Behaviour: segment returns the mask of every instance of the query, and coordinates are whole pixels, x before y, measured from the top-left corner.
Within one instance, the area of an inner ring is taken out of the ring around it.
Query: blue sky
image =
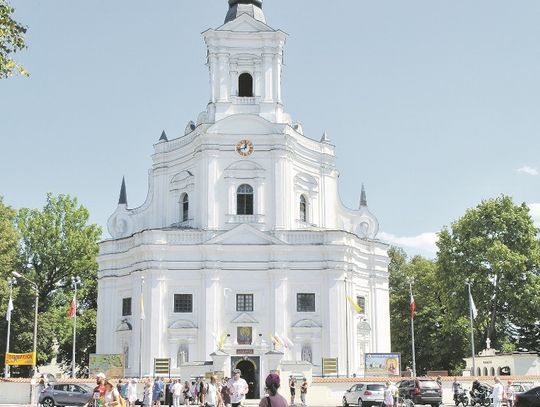
[[[366,185],[370,209],[379,217],[383,239],[403,245],[411,253],[433,255],[434,233],[483,199],[505,194],[532,205],[534,217],[540,221],[540,23],[539,0],[506,1],[378,0],[264,0],[264,10],[269,24],[290,34],[286,47],[283,86],[285,107],[303,126],[307,136],[318,140],[325,129],[336,146],[341,198],[347,206],[357,207],[362,181]],[[152,147],[164,129],[171,138],[181,135],[188,121],[194,120],[210,98],[202,30],[221,25],[227,10],[227,0],[86,1],[60,0],[11,0],[18,20],[28,25],[28,49],[17,56],[32,77],[0,80],[0,195],[13,207],[42,207],[47,192],[75,195],[91,212],[91,220],[103,226],[116,206],[122,176],[126,177],[130,207],[138,206],[145,200]]]

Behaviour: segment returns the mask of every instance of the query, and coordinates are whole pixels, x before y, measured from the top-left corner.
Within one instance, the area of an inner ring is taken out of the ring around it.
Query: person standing
[[[390,382],[390,386],[389,388],[392,394],[393,398],[393,406],[396,407],[398,407],[397,406],[399,391],[398,387],[392,382]]]
[[[152,403],[152,384],[149,378],[145,382],[143,393],[143,406],[149,407]]]
[[[259,404],[259,407],[287,407],[287,400],[282,396],[277,393],[280,386],[280,378],[278,374],[272,373],[267,376],[265,383],[265,388],[267,395],[266,397],[262,398]]]
[[[136,380],[132,378],[127,387],[127,401],[129,402],[129,406],[131,407],[135,407],[135,404],[137,400],[137,391]]]
[[[161,399],[163,395],[164,387],[164,383],[161,381],[160,377],[156,377],[156,378],[153,385],[152,392],[152,404],[157,407],[160,407]]]
[[[102,373],[98,373],[96,376],[96,384],[97,384],[93,391],[93,394],[94,406],[101,406],[104,402],[104,397],[106,392],[105,381],[105,375]]]
[[[458,400],[458,396],[460,392],[461,388],[461,386],[456,377],[454,377],[454,380],[452,384],[453,400],[456,401]]]
[[[183,391],[182,393],[183,387],[181,381],[181,379],[177,379],[173,381],[172,386],[170,391],[172,396],[173,406],[175,407],[179,407],[182,396]]]
[[[104,407],[120,407],[120,394],[117,388],[114,387],[112,383],[107,380],[104,383],[106,390],[104,398]]]
[[[231,407],[240,407],[242,403],[245,399],[245,397],[249,390],[249,387],[246,381],[241,377],[241,373],[240,369],[234,369],[232,372],[234,377],[230,379],[228,383],[228,387],[230,391],[231,397]]]
[[[290,400],[290,404],[291,406],[295,404],[295,397],[296,385],[296,381],[293,375],[290,375],[289,378],[289,382]]]
[[[304,377],[303,380],[300,391],[300,395],[302,406],[306,406],[306,398],[308,387],[307,378]]]
[[[383,407],[392,407],[393,405],[394,400],[393,396],[393,392],[391,388],[391,384],[388,380],[386,383],[386,387],[384,391],[383,402]]]
[[[505,389],[506,397],[506,402],[508,407],[513,407],[514,395],[514,389],[511,380],[508,380],[507,385]]]
[[[186,380],[183,388],[184,402],[184,404],[189,406],[193,398],[192,389],[190,382]]]
[[[497,377],[496,375],[494,379],[495,383],[492,390],[493,406],[494,407],[501,407],[503,398],[504,388],[498,376]]]
[[[210,382],[206,385],[206,406],[211,407],[216,407],[217,405],[217,381],[215,376],[211,376]]]
[[[228,387],[228,382],[227,378],[224,378],[221,388],[221,396],[224,407],[230,407],[231,402],[230,391]]]

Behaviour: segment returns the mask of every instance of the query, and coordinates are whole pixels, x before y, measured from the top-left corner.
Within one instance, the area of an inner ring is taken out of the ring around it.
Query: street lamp
[[[36,373],[37,351],[37,330],[38,314],[38,310],[39,292],[37,284],[33,281],[21,274],[17,272],[13,271],[12,275],[18,278],[25,280],[30,284],[31,284],[35,291],[35,299],[34,326],[33,347],[33,351],[35,359],[33,366],[33,375],[37,374]]]
[[[13,307],[12,296],[13,286],[16,282],[16,279],[13,277],[8,277],[7,281],[10,289],[9,301],[6,316],[8,323],[7,332],[6,347],[6,351],[5,360],[6,360],[4,372],[4,378],[8,378],[10,374],[9,371],[9,367],[7,363],[7,354],[9,353],[10,341],[10,337],[11,315]]]
[[[79,276],[73,276],[72,279],[72,288],[74,289],[74,293],[73,302],[71,306],[73,309],[73,338],[72,361],[72,378],[75,378],[75,373],[76,365],[75,361],[76,345],[76,326],[77,304],[77,289],[81,284],[81,280]],[[72,309],[70,307],[70,315]]]

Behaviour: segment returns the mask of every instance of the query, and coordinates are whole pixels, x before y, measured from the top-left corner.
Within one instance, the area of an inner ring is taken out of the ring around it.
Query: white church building
[[[194,366],[203,364],[206,371],[219,371],[229,376],[231,368],[239,367],[252,385],[251,397],[258,397],[265,375],[285,363],[305,362],[316,376],[322,374],[322,358],[338,358],[338,375],[362,375],[365,352],[390,352],[390,332],[387,246],[377,240],[378,221],[368,208],[363,187],[358,209],[346,209],[339,198],[334,146],[325,133],[319,141],[304,135],[302,126],[285,111],[281,95],[283,55],[287,34],[266,24],[261,0],[230,0],[224,25],[204,32],[210,81],[210,96],[207,108],[188,124],[180,137],[168,139],[165,132],[154,146],[147,199],[140,207],[129,208],[123,181],[118,206],[107,223],[111,238],[100,243],[98,287],[97,354],[125,353],[126,376],[152,375],[154,358],[171,358],[172,374],[184,377]],[[362,309],[350,305],[357,302]]]

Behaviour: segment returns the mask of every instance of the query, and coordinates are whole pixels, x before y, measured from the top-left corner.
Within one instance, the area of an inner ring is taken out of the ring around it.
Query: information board
[[[365,353],[365,376],[377,377],[400,376],[401,368],[400,360],[401,358],[401,353]]]

